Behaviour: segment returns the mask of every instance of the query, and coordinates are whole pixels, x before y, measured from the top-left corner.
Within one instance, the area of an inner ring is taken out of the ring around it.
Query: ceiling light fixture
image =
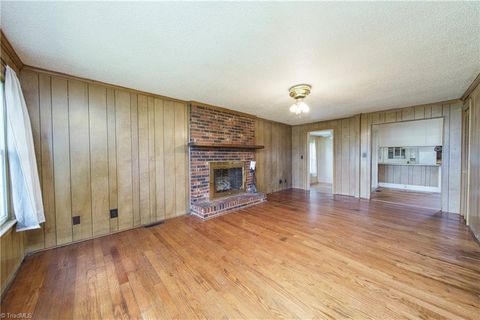
[[[302,100],[311,93],[311,85],[305,84],[300,84],[298,85],[292,86],[289,90],[290,96],[296,100],[296,102],[289,108],[290,112],[297,114],[295,115],[300,115],[303,113],[308,113],[310,109],[308,105]]]

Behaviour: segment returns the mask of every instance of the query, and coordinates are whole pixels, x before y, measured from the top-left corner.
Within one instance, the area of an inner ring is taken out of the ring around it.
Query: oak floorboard
[[[270,194],[267,202],[205,221],[192,216],[182,216],[153,227],[136,229],[43,252],[27,257],[2,303],[2,312],[18,313],[22,312],[33,313],[33,318],[46,319],[142,318],[147,319],[245,318],[252,319],[290,318],[357,319],[431,318],[436,319],[477,319],[480,312],[480,248],[459,216],[430,209],[314,192],[302,192],[294,189]]]

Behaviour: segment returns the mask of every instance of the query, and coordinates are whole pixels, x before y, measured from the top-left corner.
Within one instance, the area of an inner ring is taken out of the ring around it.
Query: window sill
[[[4,224],[0,226],[0,237],[1,237],[5,234],[16,224],[16,220],[14,219],[10,219],[12,220],[7,220]]]

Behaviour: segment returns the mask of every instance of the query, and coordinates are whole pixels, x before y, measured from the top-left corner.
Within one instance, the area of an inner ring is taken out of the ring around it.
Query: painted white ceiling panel
[[[1,26],[22,60],[29,65],[186,100],[195,100],[249,113],[285,123],[296,124],[347,116],[362,112],[427,103],[459,98],[480,71],[480,2],[375,2],[365,3],[305,2],[17,2],[1,1]],[[313,87],[312,93],[306,100],[312,109],[308,116],[297,118],[287,110],[293,101],[288,95],[288,87],[298,83],[310,83]]]

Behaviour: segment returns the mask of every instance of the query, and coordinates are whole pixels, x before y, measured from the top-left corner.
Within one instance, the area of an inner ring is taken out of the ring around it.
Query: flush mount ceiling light
[[[297,115],[301,115],[303,113],[307,113],[310,109],[308,105],[302,100],[311,93],[311,85],[305,84],[300,84],[298,85],[292,86],[289,90],[290,96],[296,100],[296,102],[291,106],[289,110]]]

